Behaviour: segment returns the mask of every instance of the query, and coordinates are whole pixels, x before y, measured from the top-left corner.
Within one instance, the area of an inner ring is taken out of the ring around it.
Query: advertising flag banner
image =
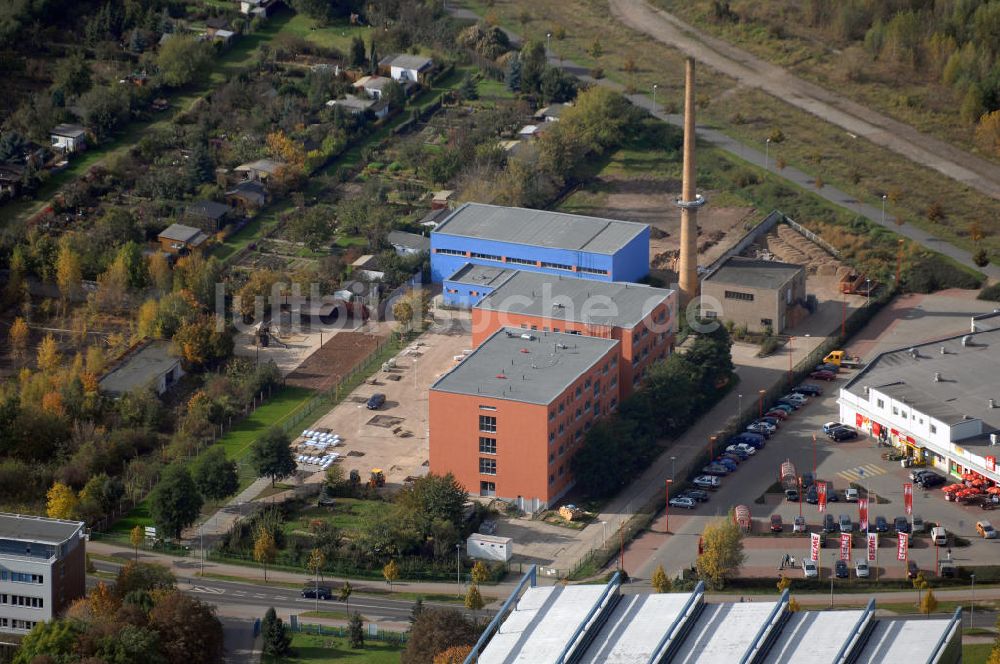
[[[904,504],[905,514],[910,516],[912,513],[912,508],[913,494],[912,490],[913,486],[912,483],[903,483]]]
[[[861,531],[867,532],[869,527],[868,516],[868,498],[859,498],[858,502],[859,516],[859,527]]]
[[[814,562],[818,561],[819,557],[821,538],[818,533],[811,533],[810,552],[810,559]]]
[[[842,533],[840,536],[840,560],[849,561],[851,557],[852,535],[847,533]]]
[[[897,558],[900,562],[908,559],[908,534],[904,533],[898,533],[898,541]]]
[[[867,561],[872,562],[876,561],[877,551],[877,533],[868,533],[867,538]]]
[[[995,472],[996,470],[996,456],[985,456],[986,467],[988,471]]]
[[[817,482],[818,510],[821,513],[825,512],[827,501],[827,486],[826,482]]]

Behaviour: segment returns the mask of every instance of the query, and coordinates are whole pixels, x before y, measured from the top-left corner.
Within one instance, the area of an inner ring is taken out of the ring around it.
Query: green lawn
[[[297,514],[296,518],[285,523],[284,528],[287,533],[297,531],[308,532],[310,522],[317,519],[327,521],[340,529],[355,532],[359,530],[364,522],[368,521],[383,511],[386,505],[383,501],[367,500],[348,498],[338,498],[334,507],[312,507],[304,509]]]
[[[338,49],[344,55],[348,54],[352,38],[360,35],[365,42],[366,48],[370,46],[371,26],[352,26],[348,23],[342,21],[326,27],[318,27],[315,20],[302,14],[297,14],[290,18],[284,27],[284,32],[303,38],[321,47]]]
[[[478,93],[481,98],[496,99],[514,99],[514,93],[509,90],[504,83],[489,78],[483,77],[477,84],[476,88]]]
[[[286,658],[263,657],[262,661],[269,664],[398,664],[402,647],[377,641],[366,640],[364,648],[359,650],[352,650],[345,639],[298,632],[293,635],[292,646],[295,656]]]
[[[219,440],[226,452],[227,458],[238,459],[265,430],[272,426],[280,424],[315,395],[315,391],[305,388],[293,386],[286,386],[279,389],[260,407],[249,416],[236,425]]]
[[[986,664],[990,655],[993,645],[986,643],[981,644],[971,644],[963,645],[962,650],[962,660],[963,664]]]

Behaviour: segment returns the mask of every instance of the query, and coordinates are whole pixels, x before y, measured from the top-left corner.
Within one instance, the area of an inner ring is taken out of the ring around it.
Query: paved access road
[[[666,11],[656,9],[644,0],[609,0],[613,16],[630,27],[673,47],[746,85],[758,88],[820,118],[916,162],[927,166],[959,182],[995,198],[1000,198],[1000,166],[919,131],[908,125],[795,76],[780,66],[774,65],[739,48],[702,32]]]

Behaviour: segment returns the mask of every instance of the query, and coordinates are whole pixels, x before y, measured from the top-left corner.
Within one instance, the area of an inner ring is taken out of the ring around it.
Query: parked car
[[[804,516],[795,516],[793,523],[793,533],[804,533],[806,530],[806,522]]]
[[[897,516],[894,520],[894,528],[897,533],[911,533],[911,525],[905,516]]]
[[[875,517],[875,531],[878,533],[885,533],[889,531],[889,524],[884,516],[879,515]]]
[[[855,564],[855,571],[857,578],[869,578],[870,572],[868,563],[864,560],[857,560]]]
[[[918,482],[921,475],[933,472],[926,469],[914,469],[909,473],[909,477],[912,482]]]
[[[824,434],[828,434],[834,429],[842,427],[846,425],[838,422],[828,422],[824,424],[822,429]]]
[[[779,418],[767,416],[763,416],[756,421],[760,422],[764,422],[772,426],[775,430],[779,427],[782,420]]]
[[[818,576],[818,572],[816,563],[810,560],[803,560],[802,565],[804,576],[804,578],[815,578]]]
[[[835,374],[827,370],[823,369],[824,370],[816,370],[809,374],[809,378],[818,380],[833,381],[835,378]]]
[[[833,533],[837,531],[837,524],[835,519],[833,515],[828,513],[824,515],[823,531],[826,533]]]
[[[838,559],[835,564],[835,574],[837,578],[845,579],[849,577],[849,570],[846,560]]]
[[[779,409],[773,409],[764,414],[768,417],[775,418],[783,421],[789,417],[788,413],[783,410]]]
[[[815,483],[815,475],[811,472],[802,473],[801,478],[802,487],[807,488],[813,486]]]
[[[799,502],[799,494],[797,490],[793,489],[786,489],[784,493],[786,500],[790,502]]]
[[[835,442],[841,442],[841,441],[854,439],[858,437],[858,434],[853,428],[841,427],[832,430],[828,435],[829,438]]]
[[[997,538],[997,532],[990,522],[985,520],[976,522],[976,529],[978,534],[985,539],[993,539]]]
[[[688,489],[680,495],[685,495],[689,497],[698,502],[707,502],[710,496],[706,491],[699,489]]]
[[[805,403],[801,402],[793,401],[783,397],[783,398],[778,399],[772,407],[773,408],[783,408],[781,407],[789,408],[793,411],[800,409]]]
[[[366,407],[370,410],[376,410],[380,409],[385,402],[386,398],[384,394],[380,393],[375,393],[367,400]]]
[[[939,576],[943,578],[955,578],[957,571],[953,562],[945,560],[947,561],[941,561],[939,565]]]
[[[727,445],[738,445],[742,443],[758,448],[764,447],[766,443],[765,438],[762,434],[750,432],[744,432],[730,438],[726,442]]]
[[[852,487],[846,489],[844,493],[846,503],[847,502],[858,502],[859,496],[858,489]]]
[[[730,472],[735,472],[739,465],[737,459],[730,458],[726,455],[721,455],[715,459],[713,463],[724,467]]]
[[[941,475],[931,472],[923,472],[914,483],[925,489],[928,489],[945,484],[948,480]]]
[[[318,598],[322,600],[330,600],[332,597],[332,589],[325,586],[307,586],[302,589],[301,593],[301,597],[311,599]]]
[[[925,531],[926,525],[924,521],[921,516],[917,515],[912,517],[911,524],[913,533],[921,533]]]
[[[750,454],[744,449],[734,445],[731,445],[726,448],[726,453],[735,455],[740,458],[741,461],[745,460],[749,458]]]
[[[770,528],[771,532],[776,533],[783,531],[783,526],[782,517],[778,514],[772,514],[770,518]]]
[[[804,405],[809,401],[808,397],[800,393],[796,392],[792,392],[785,395],[780,399],[787,400],[800,403]]]
[[[813,505],[818,504],[818,492],[817,487],[814,485],[809,487],[806,491],[805,496],[805,502]]]
[[[813,369],[816,371],[828,371],[834,374],[838,374],[840,368],[836,365],[831,363],[825,363],[818,365]]]
[[[839,529],[841,533],[853,533],[853,523],[851,519],[848,515],[839,515]]]
[[[795,388],[794,392],[810,396],[822,396],[822,390],[819,386],[812,384],[805,383]]]
[[[668,504],[672,507],[691,509],[694,509],[697,505],[695,500],[686,496],[677,496],[670,499]]]
[[[692,482],[696,487],[711,489],[718,489],[721,484],[720,478],[716,476],[706,475],[702,475],[695,478]]]
[[[763,435],[768,438],[775,432],[775,427],[764,422],[760,421],[755,421],[746,427],[746,431]]]
[[[828,481],[826,482],[827,492],[827,502],[839,502],[839,495],[832,482]]]
[[[773,405],[769,407],[771,411],[779,410],[783,411],[787,414],[790,415],[794,413],[794,411],[798,409],[795,405],[788,403],[777,402]]]
[[[704,467],[701,472],[706,475],[715,476],[719,477],[728,475],[730,471],[728,468],[719,464],[713,463]]]
[[[916,562],[912,560],[909,560],[907,566],[907,578],[911,579],[915,579],[919,575],[920,571],[918,566]]]

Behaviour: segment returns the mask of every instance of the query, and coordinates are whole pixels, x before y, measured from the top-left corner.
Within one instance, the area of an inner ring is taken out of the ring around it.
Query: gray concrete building
[[[749,332],[763,332],[769,327],[773,333],[779,334],[796,324],[808,314],[805,271],[803,266],[773,261],[734,257],[729,259],[703,279],[701,290],[701,315],[705,318],[717,318],[724,321],[732,321],[735,326],[745,326]]]
[[[25,634],[39,622],[52,619],[77,599],[84,596],[86,567],[84,523],[0,512],[0,633]]]

